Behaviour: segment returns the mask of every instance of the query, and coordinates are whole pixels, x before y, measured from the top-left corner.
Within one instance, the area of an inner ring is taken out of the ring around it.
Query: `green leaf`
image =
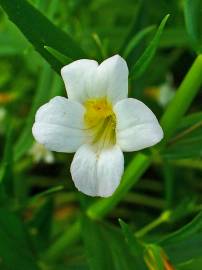
[[[147,48],[146,48],[144,52],[137,61],[134,65],[131,70],[130,77],[132,79],[136,79],[140,77],[145,71],[151,62],[154,56],[160,41],[160,39],[166,23],[169,17],[169,14],[165,16],[157,30],[157,31],[154,37]]]
[[[126,241],[134,257],[134,268],[140,270],[146,270],[148,269],[145,264],[144,259],[144,247],[138,240],[131,231],[127,224],[120,219],[119,218],[119,222],[121,226],[123,233],[126,239]]]
[[[51,228],[52,224],[53,206],[53,199],[49,199],[45,201],[45,202],[36,212],[28,224],[32,233],[32,240],[34,244],[35,248],[35,249],[38,253],[46,248],[50,245]]]
[[[189,44],[189,39],[187,36],[186,29],[185,31],[184,27],[180,27],[175,25],[175,26],[171,28],[165,29],[164,30],[161,37],[160,44],[159,43],[160,48],[169,48],[169,49],[173,47],[180,48],[185,47],[187,48]]]
[[[181,264],[187,262],[191,260],[200,258],[202,253],[202,213],[199,213],[194,219],[183,227],[160,240],[158,243],[159,244],[164,248],[166,252],[175,264]]]
[[[5,209],[0,207],[0,240],[1,238],[0,245],[0,268],[4,270],[20,270],[24,269],[35,270],[40,270],[36,264],[36,258],[34,258],[31,249],[27,240],[26,230],[20,219],[16,216]]]
[[[146,26],[145,24],[147,16],[146,11],[146,6],[147,4],[143,1],[138,1],[135,9],[133,12],[133,19],[132,23],[129,28],[126,32],[126,36],[124,37],[123,42],[119,50],[119,53],[122,55],[125,49],[133,36]],[[125,9],[125,4],[124,7]]]
[[[159,242],[161,246],[162,245],[169,245],[175,243],[179,241],[181,241],[189,237],[190,236],[194,235],[196,233],[201,229],[202,229],[202,212],[198,214],[191,222],[187,224],[183,227],[176,231],[177,232],[172,233],[164,238]]]
[[[176,130],[183,116],[189,107],[199,90],[202,82],[202,75],[201,77],[202,69],[202,55],[199,55],[195,60],[185,77],[180,86],[177,92],[174,97],[169,104],[160,122],[163,130],[164,132],[164,138],[159,145],[161,147],[165,145],[170,137],[171,137]]]
[[[4,174],[5,174],[4,172],[5,170],[3,166],[0,168],[0,204],[2,205],[6,204],[6,203],[8,199],[8,197],[5,189],[4,184],[2,180],[4,179]]]
[[[86,217],[83,217],[82,232],[86,253],[90,269],[95,270],[102,270],[104,269],[109,270],[114,269],[112,270],[134,269],[134,259],[131,254],[126,244],[124,243],[122,235],[119,230],[117,230],[113,227],[103,224],[95,222],[91,220]]]
[[[201,149],[202,139],[202,129],[201,127],[198,131],[198,132],[193,133],[192,135],[187,137],[172,145],[167,147],[165,151],[162,153],[165,158],[171,160],[183,159],[190,158],[200,158],[202,153]],[[179,150],[180,148],[180,152]]]
[[[58,51],[53,48],[52,48],[48,46],[44,46],[45,49],[58,60],[59,60],[61,64],[66,65],[70,63],[71,61],[71,59],[67,57]]]
[[[180,264],[178,267],[179,270],[199,270],[201,268],[202,262],[202,257],[198,259],[193,259],[188,262],[184,263],[185,264]]]
[[[198,113],[193,114],[184,118],[179,126],[179,127],[176,132],[174,137],[170,140],[168,146],[164,152],[163,155],[168,159],[178,159],[200,157],[201,155],[201,146],[200,148],[202,141],[202,115],[199,111]]]
[[[4,0],[0,0],[0,3],[2,7],[8,15],[11,21],[17,25],[18,27],[32,44],[35,48],[50,64],[58,73],[63,65],[57,59],[44,48],[44,46],[48,46],[55,49],[62,54],[73,60],[83,58],[87,55],[80,49],[76,42],[72,40],[72,38],[58,28],[53,24],[34,7],[30,3],[25,0],[14,0],[10,1]]]
[[[12,128],[10,126],[7,133],[6,142],[6,144],[4,150],[3,158],[2,163],[0,169],[0,199],[1,203],[5,202],[7,198],[7,194],[9,197],[13,197],[14,196],[13,169],[13,148],[12,144],[13,138]]]
[[[55,186],[49,189],[36,194],[36,195],[31,198],[31,200],[32,202],[38,199],[39,198],[43,197],[48,196],[61,191],[64,190],[64,186],[62,185],[58,185],[60,186]]]
[[[179,127],[179,130],[188,128],[189,127],[196,124],[201,121],[202,121],[202,112],[198,111],[200,112],[193,113],[186,116],[182,119]]]
[[[184,4],[184,8],[185,22],[187,30],[191,43],[193,47],[197,53],[201,53],[202,51],[202,23],[201,14],[202,4],[201,0],[185,0]]]
[[[164,248],[167,254],[168,254],[172,261],[175,265],[179,265],[183,263],[187,263],[191,261],[189,260],[195,260],[201,258],[202,250],[202,233],[200,232],[201,233],[196,233],[193,235],[181,241],[177,242],[167,245],[164,246]]]
[[[175,222],[179,221],[183,218],[187,217],[188,216],[192,213],[193,213],[196,207],[196,198],[191,197],[187,196],[186,198],[181,200],[178,204],[173,205],[173,209],[171,210],[171,214],[169,220],[169,221],[174,223]]]
[[[138,43],[142,41],[145,37],[146,36],[154,30],[155,26],[151,26],[147,27],[137,33],[130,41],[127,45],[127,46],[124,51],[123,53],[123,57],[125,58],[129,57],[128,56],[135,48],[138,44]]]
[[[32,126],[34,122],[35,114],[38,108],[45,103],[53,96],[59,95],[61,93],[62,87],[61,79],[57,77],[57,75],[53,73],[49,66],[45,65],[42,66],[42,70],[40,74],[38,85],[32,106],[26,120],[26,122],[18,140],[17,141],[14,148],[14,160],[16,161],[20,159],[29,149],[32,145],[33,141],[32,131]],[[51,93],[54,91],[54,94]]]
[[[57,260],[63,255],[67,248],[69,248],[75,242],[79,239],[81,229],[80,220],[77,220],[76,222],[71,225],[67,226],[67,227],[66,231],[61,234],[50,246],[46,253],[44,254],[43,258],[50,263],[51,263]]]
[[[3,29],[1,29],[0,36],[0,56],[4,56],[4,57],[9,55],[19,55],[23,53],[27,49],[29,44],[25,38],[16,27],[15,25],[9,22],[10,23],[7,23],[5,28]]]

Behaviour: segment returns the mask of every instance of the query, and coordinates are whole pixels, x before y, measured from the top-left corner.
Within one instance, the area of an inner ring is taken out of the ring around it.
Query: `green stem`
[[[99,51],[100,55],[102,59],[103,60],[107,58],[107,54],[103,44],[102,43],[102,42],[98,34],[97,33],[93,33],[92,36],[93,39]]]
[[[100,218],[104,216],[115,207],[118,202],[123,198],[134,184],[136,184],[139,179],[148,167],[149,167],[150,163],[150,158],[147,156],[140,153],[131,161],[131,162],[126,169],[122,179],[121,183],[115,192],[111,197],[103,199],[101,199],[94,204],[89,207],[87,211],[87,215],[92,218]]]
[[[77,221],[74,223],[69,227],[68,228],[65,233],[54,242],[43,257],[43,260],[47,261],[45,262],[49,262],[56,261],[61,256],[64,254],[62,253],[64,250],[78,239],[80,234],[80,223],[81,222]]]
[[[144,236],[149,232],[162,224],[169,221],[170,217],[170,211],[166,211],[164,212],[156,219],[141,229],[135,233],[135,236],[139,238],[139,237],[143,237]]]
[[[164,131],[164,138],[161,144],[161,145],[165,145],[165,144],[172,135],[178,126],[178,124],[185,113],[189,107],[196,95],[199,89],[202,82],[202,55],[199,55],[194,62],[189,71],[185,77],[172,101],[168,107],[161,120],[161,125]]]
[[[179,160],[171,161],[171,163],[173,166],[189,168],[198,170],[202,170],[202,164],[201,159],[196,160],[192,159],[183,159]]]
[[[58,186],[56,186],[42,192],[37,194],[30,199],[30,203],[32,203],[38,199],[42,197],[45,197],[53,194],[54,193],[60,192],[64,190],[66,188],[62,185]]]
[[[199,122],[193,125],[187,129],[180,133],[176,135],[173,139],[169,141],[169,145],[172,144],[173,144],[182,139],[186,136],[189,135],[189,134],[202,126],[202,121]]]

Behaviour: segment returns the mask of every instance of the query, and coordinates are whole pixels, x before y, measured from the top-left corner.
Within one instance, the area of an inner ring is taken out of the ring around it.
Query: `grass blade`
[[[202,212],[200,212],[190,223],[186,224],[186,225],[175,232],[167,236],[159,242],[162,245],[169,245],[173,243],[175,243],[181,241],[186,238],[187,238],[192,235],[196,233],[197,233],[197,231],[201,230],[202,226]]]
[[[133,253],[134,259],[134,268],[136,269],[143,270],[147,270],[147,268],[145,264],[143,256],[144,252],[144,247],[138,240],[131,231],[127,224],[120,219],[119,218],[119,222],[121,227],[127,243],[130,248],[132,255]]]
[[[150,26],[148,27],[147,27],[137,33],[130,41],[125,49],[123,53],[123,57],[126,59],[132,51],[145,37],[146,36],[154,30],[155,26]]]
[[[65,55],[73,60],[84,58],[85,54],[82,50],[73,39],[54,25],[33,6],[25,0],[14,0],[10,1],[4,0],[0,0],[0,3],[5,12],[7,13],[11,21],[17,25],[18,27],[32,44],[35,48],[50,64],[57,72],[60,72],[61,66],[62,66],[60,62],[43,47],[48,46],[53,48],[61,53]]]
[[[130,79],[136,79],[140,77],[145,71],[151,62],[154,56],[157,49],[158,45],[160,41],[161,36],[167,21],[170,15],[169,14],[165,16],[160,25],[154,37],[147,48],[146,48],[144,52],[134,65],[132,68],[130,76]]]
[[[201,43],[202,39],[202,32],[201,23],[202,25],[201,17],[201,13],[202,5],[201,0],[185,0],[184,5],[184,10],[185,22],[187,30],[192,46],[197,53],[198,53],[202,52],[202,47]]]

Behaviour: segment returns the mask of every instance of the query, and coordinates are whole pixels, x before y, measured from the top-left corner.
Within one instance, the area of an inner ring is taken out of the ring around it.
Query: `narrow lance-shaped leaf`
[[[81,227],[80,223],[80,219],[78,220],[77,220],[71,225],[67,226],[66,231],[61,234],[55,242],[50,245],[49,249],[47,249],[47,250],[43,257],[45,261],[51,263],[57,260],[64,255],[64,254],[69,247],[73,245],[71,244],[75,242],[80,238]]]
[[[123,53],[123,57],[126,58],[128,57],[131,52],[132,51],[134,50],[136,46],[140,43],[140,41],[146,37],[144,36],[146,36],[154,30],[155,26],[151,26],[147,27],[137,33],[130,41],[125,49]]]
[[[104,270],[102,269],[109,270],[114,269],[118,270],[125,269],[136,269],[134,266],[134,258],[131,253],[128,247],[123,240],[124,240],[120,230],[115,229],[113,226],[108,226],[108,225],[93,221],[87,217],[83,217],[82,230],[81,230],[85,247],[87,258],[89,265],[89,269],[96,270]],[[137,268],[139,270],[143,270],[138,268]]]
[[[183,129],[188,128],[191,126],[196,124],[202,121],[202,113],[200,110],[199,112],[193,113],[188,115],[183,118],[180,124],[179,129]]]
[[[71,61],[71,59],[67,57],[63,54],[53,48],[48,46],[44,46],[45,49],[59,61],[60,61],[61,64],[66,65],[70,63]]]
[[[36,233],[32,235],[32,241],[35,247],[35,249],[39,254],[39,252],[44,250],[49,246],[50,242],[51,231],[53,214],[53,202],[52,198],[46,200],[44,204],[39,208],[28,223],[30,230],[31,231],[35,231]]]
[[[134,257],[134,268],[140,270],[147,270],[147,268],[144,261],[144,247],[138,240],[131,231],[127,224],[120,219],[119,218],[119,222],[121,226],[121,227],[127,243]]]
[[[154,37],[147,48],[145,50],[143,53],[134,65],[131,70],[130,78],[132,79],[136,79],[140,77],[145,71],[151,62],[153,58],[158,47],[161,36],[166,23],[169,17],[169,14],[165,16],[160,25]]]
[[[165,245],[166,245],[180,241],[194,234],[202,228],[202,212],[200,212],[191,222],[187,224],[183,227],[176,231],[177,232],[172,233],[164,238],[158,243]]]
[[[133,15],[133,19],[132,23],[129,28],[126,32],[126,35],[124,39],[123,37],[123,42],[121,45],[120,50],[119,48],[119,53],[122,55],[124,51],[131,39],[137,32],[141,31],[141,29],[145,27],[145,23],[147,15],[146,14],[146,2],[142,1],[138,1],[137,4],[135,11]]]
[[[25,0],[14,0],[10,1],[4,0],[0,0],[0,4],[5,11],[8,15],[12,22],[15,23],[18,27],[32,44],[35,48],[51,65],[59,73],[62,65],[58,59],[56,58],[45,49],[44,46],[48,46],[52,48],[65,55],[73,60],[84,58],[85,54],[82,50],[72,38],[68,35],[62,31],[53,24],[33,6]]]
[[[4,199],[8,196],[6,195],[13,197],[14,193],[13,173],[13,149],[12,140],[13,138],[12,127],[9,127],[7,132],[6,143],[4,149],[4,151],[2,163],[0,169],[0,201],[4,201]]]
[[[176,264],[180,264],[188,262],[191,260],[196,259],[201,257],[202,251],[202,230],[201,232],[202,224],[202,213],[199,213],[194,219],[183,227],[161,239],[158,243],[159,244],[164,248],[169,256],[172,260],[172,262]]]
[[[18,160],[29,150],[32,145],[34,141],[32,134],[32,126],[33,124],[36,111],[41,105],[45,103],[51,98],[58,95],[61,95],[63,88],[63,84],[61,78],[56,74],[54,74],[50,67],[44,63],[42,66],[42,69],[39,78],[39,80],[34,99],[26,120],[24,127],[17,141],[16,142],[14,149],[14,161]]]
[[[0,240],[1,238],[0,247],[0,269],[11,270],[20,270],[24,269],[35,270],[39,270],[37,263],[37,258],[33,255],[33,251],[29,241],[28,232],[25,226],[17,216],[6,209],[1,207],[0,210]]]
[[[201,16],[202,4],[201,0],[185,0],[184,3],[184,10],[185,22],[187,30],[192,46],[198,54],[202,52],[202,21]]]
[[[173,134],[178,126],[178,124],[182,118],[182,117],[190,105],[197,93],[202,83],[202,55],[199,55],[194,62],[188,73],[186,75],[180,86],[177,91],[175,96],[169,104],[161,120],[161,125],[164,131],[164,138],[160,144],[164,145]]]
[[[32,133],[31,131],[36,111],[38,108],[40,106],[49,99],[49,95],[47,95],[47,91],[50,95],[50,89],[49,91],[47,90],[51,88],[52,78],[53,76],[52,71],[49,66],[42,65],[42,69],[41,74],[40,74],[38,86],[36,92],[33,103],[28,116],[25,124],[20,136],[15,145],[14,150],[14,159],[15,161],[21,158],[25,153],[31,146],[33,142],[33,138]]]

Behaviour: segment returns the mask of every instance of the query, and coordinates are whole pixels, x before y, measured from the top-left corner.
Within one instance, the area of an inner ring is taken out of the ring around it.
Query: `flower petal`
[[[82,103],[86,101],[87,99],[107,97],[113,104],[122,99],[127,97],[128,93],[128,69],[127,65],[125,61],[121,56],[117,55],[109,58],[104,61],[98,66],[98,64],[96,61],[92,60],[83,59],[75,61],[68,65],[62,68],[61,73],[67,90],[68,96],[71,100],[76,100]]]
[[[115,105],[113,109],[116,115],[117,122],[116,133],[117,143],[123,151],[135,151],[140,150],[144,148],[149,147],[159,142],[163,137],[163,133],[162,129],[159,124],[157,119],[153,113],[145,104],[140,101],[135,99],[130,98],[122,100]]]
[[[70,99],[75,100],[82,103],[87,99],[90,98],[89,94],[92,90],[93,86],[93,82],[95,75],[97,71],[98,64],[96,61],[92,60],[85,59],[81,59],[73,62],[71,64],[64,66],[61,70],[61,74],[64,81],[68,96]]]
[[[97,96],[105,97],[103,96],[105,96],[114,104],[118,101],[127,97],[128,95],[128,69],[126,61],[120,56],[119,55],[115,55],[115,56],[109,58],[102,62],[99,66],[97,72],[97,76],[95,82],[96,86],[96,90]]]
[[[36,141],[44,145],[48,149],[53,151],[70,153],[76,151],[82,144],[86,142],[86,137],[85,133],[83,129],[83,121],[84,107],[80,103],[73,101],[67,99],[62,97],[55,97],[46,104],[40,107],[36,114],[35,121],[32,130],[34,138],[35,136]]]
[[[98,155],[91,146],[87,145],[82,145],[77,151],[72,162],[71,167],[71,171],[72,177],[76,187],[82,192],[88,195],[93,196],[97,196],[106,197],[111,196],[117,187],[119,185],[124,168],[124,159],[123,154],[118,145],[108,149],[103,149]]]

